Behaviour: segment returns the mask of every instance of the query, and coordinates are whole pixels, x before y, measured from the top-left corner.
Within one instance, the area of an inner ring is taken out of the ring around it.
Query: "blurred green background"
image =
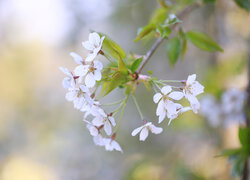
[[[239,146],[237,135],[237,127],[221,128],[212,129],[204,118],[191,112],[186,113],[174,121],[171,126],[167,126],[167,121],[161,124],[164,129],[163,133],[159,135],[150,135],[146,142],[139,142],[138,137],[131,137],[132,130],[141,125],[141,120],[132,101],[126,107],[121,127],[117,135],[117,139],[125,153],[113,152],[107,152],[102,148],[95,146],[89,133],[82,121],[82,113],[74,109],[72,104],[66,101],[64,97],[66,92],[62,87],[61,82],[64,76],[59,70],[59,65],[73,69],[75,64],[69,54],[73,50],[84,57],[88,54],[80,44],[87,39],[90,30],[106,33],[125,49],[127,53],[131,51],[138,54],[145,54],[153,43],[133,43],[138,28],[145,25],[153,12],[159,5],[156,0],[36,0],[0,0],[0,151],[0,180],[59,180],[102,179],[109,180],[126,179],[143,180],[157,180],[168,179],[179,180],[232,179],[230,175],[230,165],[225,158],[215,158],[223,148],[233,148]],[[250,27],[250,15],[235,5],[234,1],[220,0],[213,4],[202,7],[195,11],[186,18],[183,23],[184,30],[194,29],[205,32],[219,42],[224,49],[224,53],[209,53],[201,51],[190,44],[187,54],[183,61],[177,62],[175,68],[171,68],[167,60],[165,50],[166,43],[161,46],[143,71],[152,70],[153,75],[161,79],[185,79],[189,74],[197,73],[199,82],[205,86],[205,91],[219,96],[224,89],[232,87],[246,88],[247,78],[246,60],[249,49]],[[151,121],[157,123],[155,112],[156,106],[152,100],[153,92],[150,93],[141,85],[136,92],[139,103],[145,116]],[[122,95],[122,90],[117,90],[104,99],[109,102],[113,99],[119,99]]]

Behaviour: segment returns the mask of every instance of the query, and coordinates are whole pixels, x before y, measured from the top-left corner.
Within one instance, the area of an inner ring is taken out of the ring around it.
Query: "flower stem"
[[[118,130],[121,122],[122,116],[123,116],[126,105],[129,98],[129,94],[128,97],[127,95],[124,101],[121,106],[122,107],[121,111],[120,116],[115,129],[114,132],[115,134]]]
[[[142,120],[144,119],[142,112],[137,101],[135,96],[133,94],[132,96],[137,109]]]
[[[104,106],[110,106],[118,104],[121,104],[125,99],[126,98],[120,100],[118,101],[114,101],[116,102],[105,104],[101,104]]]

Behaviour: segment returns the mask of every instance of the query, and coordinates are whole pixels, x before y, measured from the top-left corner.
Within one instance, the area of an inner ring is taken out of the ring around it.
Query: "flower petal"
[[[58,68],[66,75],[70,77],[72,77],[72,74],[67,68],[61,67]]]
[[[116,150],[122,152],[123,152],[120,146],[117,142],[113,140],[111,143],[112,147]]]
[[[83,58],[81,56],[74,52],[72,52],[71,51],[70,56],[72,56],[74,60],[77,64],[82,64],[83,60]]]
[[[97,55],[97,53],[92,52],[94,53],[89,53],[85,60],[87,62],[92,62],[95,58]]]
[[[101,71],[99,70],[95,70],[94,73],[94,78],[96,81],[100,81],[102,77]]]
[[[196,78],[196,74],[191,74],[193,75],[189,75],[187,79],[186,84],[188,85],[192,84],[195,80]]]
[[[161,92],[165,95],[172,91],[172,90],[171,86],[164,86],[161,90]]]
[[[157,134],[159,134],[164,130],[160,127],[156,127],[156,126],[152,124],[149,126],[152,133]]]
[[[167,96],[175,100],[179,100],[182,99],[184,95],[183,92],[179,92],[175,91],[176,92],[172,92]]]
[[[107,135],[111,135],[112,131],[112,128],[110,122],[106,120],[104,124],[104,131],[105,131]]]
[[[145,141],[145,140],[148,136],[148,129],[145,127],[141,130],[140,135],[140,139],[139,137],[140,141]]]
[[[94,62],[94,68],[100,70],[104,69],[103,68],[103,65],[100,61],[96,60]]]
[[[95,81],[94,76],[92,72],[91,72],[87,74],[85,78],[85,85],[89,88],[90,88],[94,87],[95,83]]]
[[[83,47],[86,49],[90,51],[93,51],[95,47],[94,46],[93,44],[88,41],[86,41],[82,43]]]
[[[95,126],[99,127],[99,126],[103,125],[103,118],[99,117],[95,117],[92,121],[92,124]]]
[[[87,73],[89,69],[89,65],[80,65],[78,66],[74,69],[74,72],[77,77],[78,76],[83,76],[87,74],[85,73]]]
[[[71,91],[65,94],[67,95],[65,97],[67,101],[73,101],[77,96],[76,92],[75,91]]]
[[[153,101],[156,103],[158,103],[161,98],[162,98],[162,94],[160,93],[156,93],[153,98]]]
[[[141,126],[133,130],[131,134],[132,136],[136,136],[142,129],[143,128],[146,126]]]
[[[115,119],[111,116],[109,116],[109,121],[111,122],[112,126],[116,126],[116,124]]]
[[[94,45],[99,46],[100,42],[100,38],[99,34],[98,34],[95,32],[91,33],[89,35],[89,42],[93,44]]]

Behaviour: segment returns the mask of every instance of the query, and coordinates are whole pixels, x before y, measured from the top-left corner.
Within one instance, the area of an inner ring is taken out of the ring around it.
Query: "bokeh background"
[[[62,87],[61,82],[64,76],[59,70],[59,66],[67,67],[73,69],[75,63],[69,55],[71,51],[77,52],[84,57],[88,52],[81,46],[81,42],[87,40],[90,30],[106,33],[129,53],[131,51],[138,54],[145,54],[153,43],[133,43],[138,27],[146,25],[152,13],[159,5],[156,0],[6,0],[0,0],[0,128],[0,180],[61,180],[100,179],[115,180],[119,179],[152,180],[171,179],[175,180],[232,179],[230,172],[231,165],[226,158],[216,158],[224,148],[233,148],[239,146],[237,135],[237,125],[224,128],[212,128],[202,116],[187,112],[168,126],[166,120],[162,125],[164,132],[159,135],[152,135],[144,142],[139,142],[138,137],[131,137],[131,131],[142,124],[133,102],[129,100],[117,138],[125,153],[113,152],[107,152],[102,148],[95,146],[89,133],[82,121],[82,113],[74,109],[71,103],[67,102],[64,97],[66,92]],[[224,53],[210,53],[204,52],[189,44],[189,49],[183,61],[177,62],[175,68],[171,68],[167,60],[165,50],[165,43],[161,46],[143,71],[152,70],[154,75],[161,79],[185,79],[189,75],[194,73],[198,74],[198,79],[205,87],[206,92],[219,96],[223,90],[232,87],[245,88],[247,84],[247,75],[246,62],[249,49],[250,27],[250,15],[238,7],[230,0],[221,0],[212,5],[197,9],[185,19],[183,23],[184,30],[194,29],[205,32],[218,41],[224,49]],[[157,123],[155,112],[156,106],[152,100],[153,92],[149,92],[142,86],[137,89],[136,94],[145,116],[151,121]],[[122,98],[122,89],[110,94],[106,101]]]

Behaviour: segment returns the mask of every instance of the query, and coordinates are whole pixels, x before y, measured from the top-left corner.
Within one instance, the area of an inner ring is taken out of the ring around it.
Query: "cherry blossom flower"
[[[97,134],[99,135],[93,137],[93,142],[94,140],[95,145],[100,146],[105,146],[104,139],[102,135],[101,134]]]
[[[105,148],[107,151],[111,151],[115,150],[118,151],[123,152],[120,146],[117,142],[118,141],[115,141],[112,137],[110,138],[103,138],[103,143],[104,141]]]
[[[86,120],[82,120],[88,124],[86,126],[92,136],[97,136],[99,133],[99,129],[94,125],[88,121]]]
[[[93,88],[96,82],[96,81],[100,81],[102,76],[101,73],[101,71],[103,67],[102,63],[99,61],[95,61],[88,65],[80,65],[76,67],[74,71],[75,75],[79,76],[79,80],[78,81],[80,84],[85,77],[85,85],[89,88]]]
[[[112,131],[112,126],[115,126],[116,124],[115,120],[112,116],[104,114],[100,115],[99,115],[95,117],[92,121],[92,122],[94,125],[99,127],[100,126],[104,125],[104,131],[105,131],[107,135],[111,135]]]
[[[103,36],[101,39],[98,33],[94,32],[95,33],[90,33],[89,36],[89,40],[82,43],[83,47],[90,51],[90,52],[85,60],[86,62],[90,62],[94,60],[94,59],[98,54],[101,49],[103,41],[105,37]]]
[[[148,136],[149,131],[150,131],[155,134],[160,134],[163,130],[163,129],[152,124],[152,122],[149,122],[143,125],[144,126],[139,127],[134,130],[133,129],[132,136],[136,136],[140,131],[140,141],[145,141],[145,140]]]
[[[198,113],[198,111],[200,108],[200,104],[196,96],[204,92],[204,87],[197,81],[195,81],[196,77],[196,74],[192,74],[194,75],[189,75],[187,81],[185,82],[185,86],[183,90],[183,91],[185,98],[189,101],[192,108],[194,112],[194,113]]]
[[[161,93],[156,93],[153,98],[154,102],[158,104],[156,112],[156,115],[159,116],[159,123],[161,123],[165,118],[167,114],[167,116],[168,118],[172,116],[173,114],[177,114],[177,112],[175,104],[171,99],[175,100],[179,100],[182,99],[183,95],[183,93],[181,92],[176,92],[178,91],[171,92],[172,90],[171,86],[165,86],[161,89]]]
[[[76,76],[73,75],[68,69],[63,67],[59,67],[59,68],[64,74],[68,76],[69,77],[65,77],[62,82],[62,84],[65,89],[74,88],[76,86],[75,81]]]

